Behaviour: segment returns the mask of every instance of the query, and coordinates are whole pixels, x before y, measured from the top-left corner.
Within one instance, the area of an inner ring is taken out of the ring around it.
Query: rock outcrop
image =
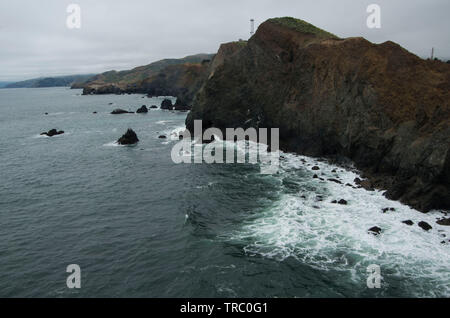
[[[132,112],[121,109],[116,109],[112,111],[111,114],[115,115],[120,114],[134,113]]]
[[[289,18],[278,18],[265,21],[249,41],[228,52],[222,47],[211,63],[208,79],[196,95],[192,109],[186,120],[187,128],[192,131],[194,119],[203,119],[203,129],[211,127],[221,128],[254,127],[279,128],[281,149],[312,156],[344,156],[352,160],[370,182],[370,187],[385,189],[388,198],[402,201],[421,211],[450,207],[450,65],[442,62],[423,60],[393,42],[374,44],[361,37],[342,39],[300,20]]]
[[[55,129],[52,129],[47,132],[40,133],[42,134],[40,135],[45,135],[49,137],[52,137],[58,135],[64,134],[64,131],[59,131]]]
[[[169,99],[164,99],[161,103],[161,107],[159,108],[167,110],[172,110],[173,108],[173,104],[171,100]]]
[[[140,141],[139,140],[136,134],[132,129],[128,129],[126,133],[117,141],[118,144],[123,145],[128,145],[135,144]]]
[[[382,229],[377,226],[375,226],[371,228],[368,231],[368,233],[376,236],[380,235],[382,231]]]
[[[148,113],[148,108],[144,105],[143,105],[135,112],[138,113]]]

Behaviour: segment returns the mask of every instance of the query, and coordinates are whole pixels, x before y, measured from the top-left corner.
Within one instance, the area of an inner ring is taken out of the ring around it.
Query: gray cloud
[[[0,5],[0,80],[19,80],[33,77],[102,72],[111,69],[120,70],[146,64],[159,59],[170,57],[181,57],[191,54],[216,52],[220,43],[249,38],[249,19],[254,18],[257,25],[270,17],[291,16],[303,19],[342,37],[362,36],[375,43],[391,40],[397,42],[412,52],[422,57],[430,55],[431,47],[435,47],[438,58],[450,59],[450,45],[449,41],[450,19],[446,16],[450,10],[450,2],[446,0],[361,0],[318,0],[312,1],[290,0],[182,0],[149,1],[139,0],[45,0],[41,1],[3,0]],[[366,6],[374,2],[381,6],[382,29],[368,29],[366,25]],[[66,28],[66,8],[72,2],[81,6],[82,26],[79,30]]]

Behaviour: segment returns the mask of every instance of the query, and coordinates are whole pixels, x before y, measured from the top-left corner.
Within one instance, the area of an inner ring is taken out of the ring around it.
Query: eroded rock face
[[[281,19],[265,21],[249,41],[216,67],[194,100],[193,107],[186,121],[187,128],[193,132],[193,120],[203,119],[203,128],[270,127],[280,128],[281,149],[313,156],[343,155],[354,161],[370,181],[367,187],[386,189],[388,198],[401,201],[421,211],[450,208],[450,65],[441,62],[423,60],[391,41],[376,45],[362,38],[340,39],[308,28],[294,27]],[[219,51],[216,57],[224,53]]]
[[[116,142],[121,145],[128,145],[135,144],[140,141],[139,140],[136,134],[132,129],[128,129],[126,133]]]

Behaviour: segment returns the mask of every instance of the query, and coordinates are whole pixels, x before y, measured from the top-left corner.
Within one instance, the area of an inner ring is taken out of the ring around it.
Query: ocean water
[[[386,200],[380,191],[369,192],[344,185],[351,184],[358,173],[316,159],[283,153],[279,173],[272,175],[261,174],[258,164],[174,164],[170,158],[171,149],[177,141],[176,134],[166,140],[157,138],[160,134],[170,135],[183,129],[186,113],[152,110],[147,114],[109,115],[111,110],[117,107],[134,110],[143,105],[159,105],[162,98],[145,98],[141,95],[81,96],[81,91],[64,88],[0,89],[0,297],[419,297],[450,297],[450,245],[439,243],[450,236],[450,228],[435,223],[443,214],[439,211],[423,214],[397,202]],[[66,266],[77,263],[81,268],[81,289],[67,289]],[[134,129],[141,140],[136,147],[118,146],[115,142],[128,128]],[[381,289],[367,288],[368,268],[372,263],[381,267]],[[49,138],[39,134],[53,128],[64,130],[66,134]],[[416,225],[420,220],[430,223],[434,228],[427,233]],[[366,232],[372,226],[382,227],[383,233],[376,237]],[[331,204],[331,200],[347,199],[348,205]],[[327,178],[339,178],[344,184],[329,182]],[[394,207],[396,211],[381,213],[385,207]],[[413,226],[402,224],[409,219],[415,222]],[[321,167],[319,172],[310,170],[313,165]],[[311,178],[316,173],[325,180]]]

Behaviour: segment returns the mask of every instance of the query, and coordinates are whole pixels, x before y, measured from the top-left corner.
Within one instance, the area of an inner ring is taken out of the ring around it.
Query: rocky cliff
[[[436,61],[424,61],[393,42],[374,44],[362,38],[350,38],[342,39],[300,20],[289,18],[269,19],[259,27],[257,32],[247,43],[232,47],[223,46],[209,67],[209,77],[195,98],[193,108],[186,121],[188,129],[192,129],[194,119],[203,119],[203,128],[214,127],[275,127],[280,129],[281,149],[313,156],[343,156],[351,159],[367,176],[374,187],[385,189],[387,197],[404,202],[422,211],[450,207],[450,65]]]

